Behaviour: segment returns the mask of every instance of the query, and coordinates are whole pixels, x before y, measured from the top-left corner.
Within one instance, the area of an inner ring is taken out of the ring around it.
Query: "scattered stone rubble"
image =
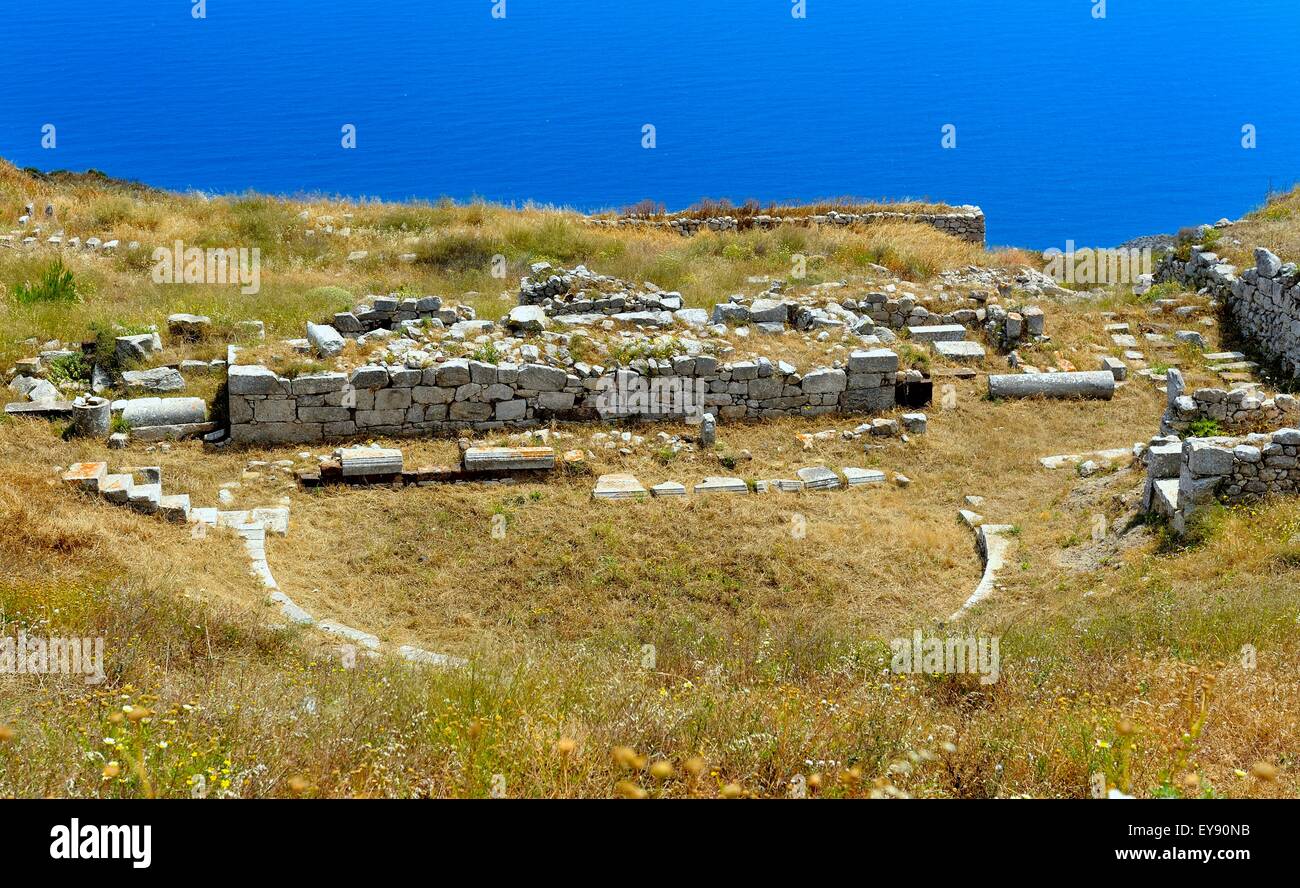
[[[794,479],[772,479],[755,481],[753,487],[744,479],[724,476],[710,476],[690,488],[695,495],[724,494],[746,495],[752,493],[796,493],[885,484],[886,474],[880,470],[845,467],[838,473],[824,466],[810,466],[797,469]],[[655,497],[687,497],[687,488],[679,482],[669,481],[653,486],[648,491],[634,475],[627,473],[613,473],[599,476],[592,492],[593,499],[602,500],[642,499],[649,495]],[[899,486],[906,486],[906,481]]]

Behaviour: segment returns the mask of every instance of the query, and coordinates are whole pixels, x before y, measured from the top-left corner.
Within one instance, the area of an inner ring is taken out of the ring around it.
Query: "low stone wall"
[[[1189,262],[1185,262],[1173,256],[1167,258],[1156,268],[1157,281],[1174,281],[1187,286],[1206,289],[1227,307],[1229,314],[1240,333],[1262,353],[1277,363],[1290,376],[1300,375],[1300,272],[1295,263],[1285,263],[1267,249],[1259,248],[1255,251],[1256,265],[1239,273],[1237,267],[1220,259],[1216,254],[1194,245]]]
[[[1143,507],[1170,518],[1176,531],[1183,532],[1188,519],[1202,506],[1215,501],[1237,504],[1273,494],[1293,496],[1300,493],[1300,429],[1285,428],[1268,433],[1251,434],[1243,438],[1191,438],[1181,441],[1172,436],[1154,439],[1143,457],[1147,467],[1147,482]]]
[[[368,365],[348,373],[330,372],[286,378],[261,365],[231,365],[227,377],[229,429],[234,442],[261,443],[309,442],[364,436],[431,436],[509,428],[530,428],[552,421],[595,421],[614,418],[682,419],[689,413],[709,412],[722,419],[812,416],[835,412],[876,413],[894,408],[899,359],[892,350],[853,351],[845,368],[821,368],[802,375],[783,361],[758,360],[723,364],[709,355],[648,361],[642,368],[608,371],[579,364],[569,370],[540,364],[496,365],[458,358],[424,370]]]
[[[638,227],[668,229],[683,235],[692,235],[701,230],[720,231],[733,231],[753,228],[768,229],[784,225],[867,225],[879,222],[908,222],[928,225],[972,243],[983,245],[986,239],[986,221],[982,210],[975,206],[963,206],[951,212],[910,212],[882,211],[859,213],[831,211],[824,214],[796,216],[769,215],[735,216],[726,215],[702,218],[684,215],[646,216],[631,215],[614,218],[588,217],[588,223],[613,227]]]
[[[1201,388],[1188,393],[1181,372],[1176,369],[1169,369],[1166,379],[1167,409],[1162,419],[1161,434],[1185,435],[1197,420],[1214,420],[1227,430],[1237,429],[1241,430],[1274,427],[1281,423],[1300,422],[1300,400],[1288,394],[1278,394],[1270,398],[1262,397],[1247,388],[1228,390],[1217,388]]]

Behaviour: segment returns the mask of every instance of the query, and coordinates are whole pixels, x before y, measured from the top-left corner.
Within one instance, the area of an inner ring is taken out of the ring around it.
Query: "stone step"
[[[159,502],[159,512],[165,519],[181,523],[188,523],[192,506],[188,494],[161,495]]]
[[[158,512],[162,495],[160,483],[133,484],[128,496],[128,502],[130,507],[145,514],[154,514]]]
[[[109,501],[119,504],[124,504],[128,502],[131,491],[134,485],[133,477],[129,474],[109,474],[100,482],[99,489],[100,494]]]
[[[62,476],[63,481],[82,490],[93,493],[99,492],[100,486],[108,474],[108,467],[106,462],[87,462],[85,463],[74,463]]]

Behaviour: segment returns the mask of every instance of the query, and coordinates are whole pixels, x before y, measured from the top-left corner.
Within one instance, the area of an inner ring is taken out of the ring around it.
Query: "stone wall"
[[[869,224],[885,221],[909,222],[928,225],[972,243],[985,245],[986,227],[984,212],[977,206],[964,206],[949,212],[912,212],[882,211],[858,213],[831,211],[825,214],[794,216],[769,215],[737,216],[726,215],[703,218],[685,215],[641,216],[633,215],[614,218],[588,217],[588,223],[614,227],[640,227],[670,229],[684,235],[690,235],[702,230],[733,231],[754,228],[770,229],[782,225],[840,225]]]
[[[579,363],[570,370],[540,364],[496,365],[458,358],[424,370],[368,365],[348,373],[330,372],[286,378],[261,365],[233,365],[228,368],[227,387],[231,438],[236,442],[261,443],[309,442],[365,436],[437,436],[460,432],[533,427],[552,421],[595,421],[614,418],[683,419],[689,412],[710,412],[720,419],[814,416],[833,412],[878,413],[894,408],[899,359],[893,351],[878,349],[852,352],[845,368],[821,368],[802,375],[785,362],[764,359],[722,364],[710,356],[681,356],[666,360],[651,359],[635,369],[604,370]]]
[[[1300,398],[1280,393],[1270,397],[1262,397],[1250,388],[1239,388],[1231,390],[1209,387],[1186,392],[1182,373],[1176,369],[1169,369],[1166,378],[1167,410],[1162,419],[1161,434],[1186,435],[1197,420],[1215,420],[1226,430],[1243,430],[1276,427],[1279,423],[1300,422]]]
[[[1190,261],[1185,262],[1174,256],[1167,257],[1156,269],[1157,281],[1174,281],[1187,286],[1206,289],[1227,307],[1230,316],[1241,335],[1291,376],[1300,375],[1300,272],[1295,263],[1285,263],[1267,249],[1259,248],[1255,250],[1255,266],[1238,273],[1238,268],[1199,246],[1192,246]]]
[[[1148,510],[1170,518],[1175,530],[1180,533],[1186,528],[1186,521],[1200,508],[1213,501],[1235,504],[1252,501],[1268,495],[1295,495],[1300,493],[1300,429],[1284,428],[1272,432],[1247,435],[1243,438],[1191,438],[1181,441],[1172,436],[1154,439],[1143,457],[1147,467],[1147,481],[1143,504]]]

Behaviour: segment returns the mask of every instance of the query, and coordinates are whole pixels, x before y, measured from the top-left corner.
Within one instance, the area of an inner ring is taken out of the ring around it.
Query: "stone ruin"
[[[980,207],[967,205],[948,211],[877,211],[861,212],[829,210],[825,213],[810,215],[782,215],[778,213],[735,215],[723,213],[712,216],[687,214],[645,215],[630,214],[612,218],[596,216],[586,218],[589,224],[607,227],[651,228],[671,231],[687,236],[703,231],[736,231],[750,229],[770,229],[785,225],[809,226],[814,225],[840,226],[867,225],[882,222],[905,222],[927,225],[971,243],[984,245],[986,233],[985,217]]]

